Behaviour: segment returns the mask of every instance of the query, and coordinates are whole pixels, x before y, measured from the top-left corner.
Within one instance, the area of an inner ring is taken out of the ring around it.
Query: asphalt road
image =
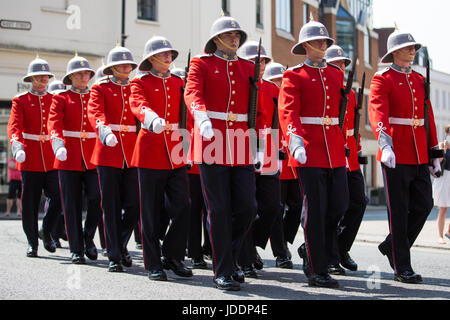
[[[265,263],[264,269],[259,272],[259,279],[248,279],[239,292],[224,292],[213,288],[211,265],[209,260],[209,270],[194,270],[194,277],[186,279],[177,276],[168,270],[168,282],[157,282],[149,280],[143,267],[142,252],[134,248],[134,240],[130,241],[129,250],[133,257],[133,266],[120,274],[107,272],[108,260],[100,254],[97,261],[87,261],[86,265],[71,265],[67,242],[62,241],[63,247],[52,254],[47,252],[40,243],[39,258],[25,258],[26,246],[26,239],[22,229],[20,220],[1,220],[0,225],[0,300],[99,300],[198,300],[238,300],[242,301],[257,300],[339,300],[384,299],[392,300],[411,299],[450,299],[450,251],[430,248],[412,248],[413,269],[424,277],[423,283],[418,285],[404,284],[393,281],[393,274],[385,257],[381,256],[374,243],[357,241],[352,249],[351,256],[359,263],[359,271],[348,272],[346,276],[334,276],[339,280],[340,289],[310,288],[301,269],[301,261],[296,252],[302,238],[299,233],[295,244],[289,247],[293,255],[294,269],[290,270],[276,268],[269,244],[265,250],[257,249]]]

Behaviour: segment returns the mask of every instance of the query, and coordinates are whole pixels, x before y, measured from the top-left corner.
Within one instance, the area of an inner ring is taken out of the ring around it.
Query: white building
[[[26,73],[29,62],[35,58],[36,54],[48,61],[51,69],[58,80],[65,74],[67,62],[73,57],[75,52],[88,59],[93,69],[100,67],[107,54],[122,37],[122,3],[125,3],[125,46],[131,50],[137,63],[141,60],[145,43],[154,35],[164,35],[180,53],[174,64],[178,67],[184,67],[187,62],[188,51],[191,50],[193,56],[203,53],[203,47],[209,37],[210,28],[214,20],[221,16],[222,10],[236,19],[247,33],[250,39],[257,40],[261,37],[267,52],[271,54],[271,1],[255,0],[124,0],[97,0],[93,1],[79,0],[14,0],[16,1],[0,1],[0,84],[0,152],[3,152],[0,163],[5,163],[9,152],[6,129],[11,101],[15,95],[30,88],[20,81]],[[2,178],[6,179],[6,170],[3,170]]]

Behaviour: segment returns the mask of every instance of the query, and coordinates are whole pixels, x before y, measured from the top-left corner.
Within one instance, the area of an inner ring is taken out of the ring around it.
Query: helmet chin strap
[[[168,63],[168,64],[160,60],[154,56],[152,56],[151,59],[164,66],[169,67],[170,67],[171,63]]]
[[[111,69],[113,73],[113,74],[117,79],[117,76],[125,78],[128,78],[130,73],[122,73],[118,71],[117,70],[114,65],[113,67],[112,65]]]
[[[398,50],[398,53],[403,56],[405,56],[412,59],[413,57],[414,59],[415,55],[416,54],[412,55],[408,53],[403,52],[402,50]]]
[[[307,42],[305,42],[305,45],[312,50],[321,54],[325,54],[326,52],[326,51],[318,49],[319,48],[316,48]]]
[[[234,47],[227,44],[218,36],[216,37],[220,43],[228,49],[234,51],[235,51],[239,48],[238,47]]]

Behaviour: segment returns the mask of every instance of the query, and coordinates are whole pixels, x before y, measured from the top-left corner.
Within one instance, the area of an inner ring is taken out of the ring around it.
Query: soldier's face
[[[319,39],[315,40],[312,40],[306,43],[310,44],[310,48],[308,45],[304,45],[306,52],[308,58],[313,61],[320,61],[324,58],[325,52],[327,48],[327,40],[325,39]]]
[[[345,60],[341,59],[343,60],[337,60],[330,63],[338,67],[343,71],[345,72],[346,67],[345,64]]]
[[[123,78],[128,78],[128,77],[132,70],[132,65],[130,64],[121,64],[114,66],[114,68],[118,74],[116,75],[115,73],[115,76],[122,79]]]
[[[49,76],[47,75],[38,75],[32,77],[32,87],[35,89],[40,88],[38,89],[42,89],[46,87],[48,83],[49,79]]]
[[[274,82],[278,87],[281,87],[282,83],[282,77],[278,78],[275,78],[270,81]]]
[[[241,37],[241,33],[238,31],[230,31],[219,35],[218,37],[213,40],[219,50],[226,52],[229,52],[230,50],[236,52],[239,47]]]
[[[82,89],[86,88],[90,79],[91,72],[86,70],[82,70],[84,71],[80,71],[76,72],[69,76],[69,77],[72,81],[72,85],[76,88],[78,88]]]
[[[414,61],[416,50],[414,45],[409,46],[405,47],[393,52],[394,61],[397,60],[400,62],[404,62],[404,63],[408,62],[409,63]]]
[[[152,65],[153,68],[158,71],[167,72],[172,62],[172,51],[166,51],[154,55],[150,57]]]

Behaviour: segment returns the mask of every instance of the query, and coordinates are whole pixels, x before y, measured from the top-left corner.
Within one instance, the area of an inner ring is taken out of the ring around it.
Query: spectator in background
[[[22,188],[21,175],[19,169],[18,171],[16,165],[16,161],[13,157],[8,160],[8,170],[9,188],[7,200],[7,206],[5,216],[9,216],[15,198],[16,204],[17,215],[20,216],[22,210],[21,205],[21,194]]]
[[[445,155],[443,159],[441,159],[441,165],[443,174],[440,178],[436,178],[433,182],[433,196],[435,205],[439,207],[439,212],[437,221],[439,238],[438,242],[441,244],[446,244],[444,237],[444,230],[446,213],[448,207],[450,207],[450,124],[445,127],[445,137],[444,141],[439,143],[439,147],[444,150]],[[450,238],[450,224],[449,224],[445,237]]]

